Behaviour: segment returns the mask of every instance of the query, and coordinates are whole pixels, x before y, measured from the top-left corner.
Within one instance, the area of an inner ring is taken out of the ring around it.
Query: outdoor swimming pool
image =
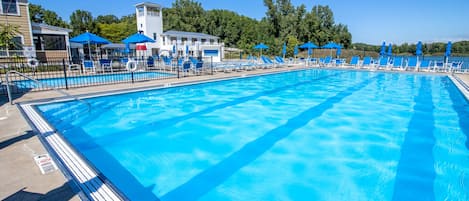
[[[80,103],[75,101],[51,103],[37,106],[43,117],[62,134],[64,138],[127,197],[132,200],[372,200],[469,200],[469,103],[446,76],[416,74],[326,70],[314,69],[200,84],[85,99],[92,105],[90,112]]]
[[[70,86],[84,85],[104,83],[108,82],[131,81],[132,79],[136,80],[156,78],[170,77],[174,77],[175,75],[170,73],[156,72],[134,72],[133,75],[129,72],[123,72],[125,73],[103,74],[95,75],[77,76],[67,77],[67,84]],[[38,79],[41,82],[48,85],[48,86],[57,87],[61,88],[66,86],[65,79],[64,77],[60,77],[56,78]],[[23,80],[19,81],[14,81],[15,85],[20,89],[29,89],[36,88],[37,84],[30,80]]]

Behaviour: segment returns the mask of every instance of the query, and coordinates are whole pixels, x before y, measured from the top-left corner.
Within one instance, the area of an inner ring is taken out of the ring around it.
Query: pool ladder
[[[53,86],[47,84],[40,81],[29,76],[14,70],[11,70],[6,73],[6,81],[8,97],[10,104],[14,105],[13,104],[13,103],[10,86],[12,84],[9,79],[9,75],[13,73],[30,80],[36,83],[37,84],[50,88],[63,95],[67,97],[69,97],[75,100],[79,101],[84,104],[87,105],[88,109],[88,112],[91,108],[91,104],[86,101],[85,101],[74,95],[68,93],[63,90]]]

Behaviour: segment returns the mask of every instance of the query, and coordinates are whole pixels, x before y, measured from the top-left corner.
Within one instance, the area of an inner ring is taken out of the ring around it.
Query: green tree
[[[94,21],[91,13],[87,11],[81,10],[75,10],[70,17],[70,23],[73,30],[71,34],[72,37],[80,34],[84,32],[88,31],[92,33],[99,33],[99,27],[98,27],[96,22]]]
[[[65,21],[54,12],[49,10],[45,10],[44,13],[44,23],[50,25],[59,27],[68,28],[69,26]]]
[[[164,19],[163,26],[164,30],[176,30],[192,32],[202,32],[203,28],[205,12],[200,3],[190,0],[177,0],[172,4],[172,8],[167,8],[163,9],[163,15]]]
[[[40,5],[30,4],[29,5],[29,12],[31,21],[37,23],[44,23],[49,25],[61,27],[66,28],[70,27],[69,26],[56,12],[42,8]]]
[[[43,21],[44,14],[44,10],[40,5],[36,5],[31,3],[29,5],[29,11],[30,19],[32,22],[39,23],[43,23],[44,19]]]
[[[137,32],[137,28],[136,24],[135,15],[130,15],[126,16],[123,16],[118,22],[114,23],[98,23],[99,31],[100,29],[99,35],[100,35],[106,38],[115,43],[121,43],[122,40],[127,37]]]
[[[294,49],[296,45],[301,45],[298,43],[300,43],[298,39],[296,37],[292,36],[288,36],[287,43],[287,56],[291,57],[294,56]]]
[[[118,23],[121,21],[114,15],[100,15],[96,18],[96,22],[98,23],[105,24],[109,24]]]

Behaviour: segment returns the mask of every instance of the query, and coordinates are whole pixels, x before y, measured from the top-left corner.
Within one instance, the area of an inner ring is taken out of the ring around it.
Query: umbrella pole
[[[89,55],[89,59],[92,60],[91,51],[90,45],[90,41],[88,41],[88,45]]]

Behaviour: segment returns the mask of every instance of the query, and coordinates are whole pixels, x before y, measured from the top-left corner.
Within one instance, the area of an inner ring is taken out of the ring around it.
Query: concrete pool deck
[[[0,196],[0,200],[80,200],[79,196],[72,190],[67,180],[60,170],[54,172],[43,176],[35,163],[32,157],[36,154],[45,154],[47,152],[34,132],[22,115],[16,105],[10,105],[6,96],[0,96],[0,169],[1,167],[0,176],[1,181]],[[132,84],[128,83],[106,85],[78,88],[67,90],[68,93],[75,95],[104,92],[118,90],[127,90],[131,89],[165,85],[169,83],[173,84],[234,77],[239,77],[245,75],[295,70],[304,68],[304,66],[294,66],[296,67],[264,69],[226,73],[218,73],[211,75],[194,76],[190,77],[140,82]],[[31,92],[15,98],[14,102],[21,102],[60,97],[62,96],[54,91],[44,91],[40,92]],[[469,74],[454,74],[468,85],[469,85]]]

